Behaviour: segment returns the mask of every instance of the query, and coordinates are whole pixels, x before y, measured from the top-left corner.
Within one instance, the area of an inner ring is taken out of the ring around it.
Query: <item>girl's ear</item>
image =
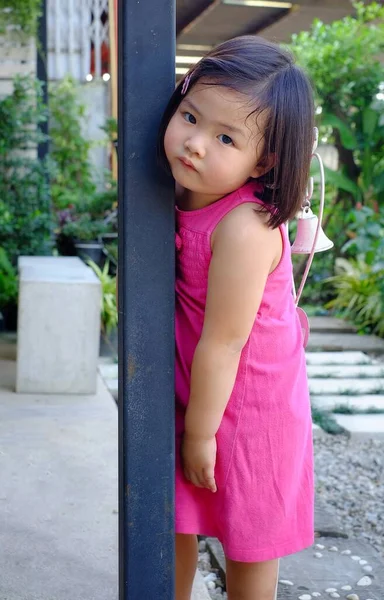
[[[266,174],[267,173],[275,166],[276,162],[276,157],[275,153],[271,153],[257,165],[251,174],[252,179],[253,178],[258,178]]]

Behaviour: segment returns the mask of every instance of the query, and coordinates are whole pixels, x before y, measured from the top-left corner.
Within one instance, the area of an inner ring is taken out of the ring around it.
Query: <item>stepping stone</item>
[[[335,541],[339,538],[347,538],[348,536],[343,527],[343,526],[329,505],[324,502],[317,494],[315,500],[314,521],[314,525],[316,541],[313,551],[327,552],[331,546],[339,546]],[[319,537],[333,538],[333,543],[326,544],[318,542]]]
[[[99,364],[99,371],[103,379],[117,379],[118,377],[118,366],[117,364],[113,364],[109,363],[111,364]]]
[[[315,423],[312,423],[312,432],[313,438],[326,435],[326,433],[320,426]]]
[[[356,396],[334,395],[329,395],[311,395],[311,403],[319,409],[329,410],[333,410],[335,407],[344,406],[354,409],[367,411],[372,408],[384,411],[384,395],[360,395]]]
[[[344,395],[347,397],[354,395],[365,394],[384,394],[384,378],[380,379],[376,378],[377,379],[311,379],[309,382],[309,386],[311,395]]]
[[[309,341],[307,347],[308,351],[356,351],[367,352],[377,354],[384,354],[384,340],[372,335],[364,335],[360,336],[352,333],[312,333],[309,337]]]
[[[110,356],[99,356],[98,361],[99,366],[102,365],[106,364],[110,365],[113,364],[114,361],[113,360]]]
[[[332,317],[310,317],[309,319],[311,332],[332,333],[355,333],[356,329],[354,325],[343,320]]]
[[[309,364],[307,368],[308,377],[313,378],[325,379],[330,378],[347,378],[345,379],[354,378],[377,378],[384,377],[384,365],[327,365],[313,365]]]
[[[118,367],[117,363],[111,363],[109,358],[108,361],[99,361],[98,369],[100,374],[103,379],[105,384],[108,388],[109,391],[117,402],[118,396]]]
[[[351,433],[351,437],[380,439],[384,439],[384,415],[377,414],[359,415],[349,415],[333,414],[334,417],[338,424]]]
[[[118,391],[118,380],[116,379],[104,379],[105,384],[108,388],[108,389],[114,398],[117,399]]]
[[[359,351],[354,351],[350,352],[346,351],[347,352],[307,352],[306,355],[307,364],[310,365],[357,365],[372,364],[373,362],[369,356]]]
[[[345,599],[347,595],[352,593],[356,594],[363,600],[370,598],[374,600],[381,600],[384,587],[384,564],[376,550],[366,542],[361,542],[355,539],[335,538],[325,536],[316,538],[316,543],[323,545],[325,549],[321,552],[322,558],[314,558],[317,549],[313,546],[303,551],[283,558],[280,563],[280,569],[278,593],[278,600],[295,600],[304,595],[326,599],[331,597],[325,590],[336,589],[338,596],[332,596]],[[222,579],[225,579],[225,559],[221,544],[215,539],[207,537],[207,546],[212,557],[212,561],[218,568]],[[368,575],[371,581],[369,586],[362,584],[367,584],[368,580],[362,580],[365,575],[363,568],[359,563],[351,560],[351,556],[341,553],[348,549],[352,553],[360,556],[367,560],[373,569],[372,574]],[[329,551],[332,546],[338,546],[338,552]]]

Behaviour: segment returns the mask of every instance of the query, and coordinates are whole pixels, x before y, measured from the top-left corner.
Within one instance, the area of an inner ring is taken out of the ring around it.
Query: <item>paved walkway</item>
[[[383,600],[384,580],[384,564],[376,550],[366,542],[354,539],[350,539],[331,511],[330,507],[324,505],[320,499],[316,497],[315,510],[315,544],[311,547],[304,551],[284,558],[280,561],[280,570],[277,600],[305,600],[338,598],[350,600]],[[207,543],[213,565],[218,568],[221,580],[225,582],[225,557],[220,543],[214,538],[208,538]]]
[[[0,560],[2,566],[0,580],[0,600],[117,600],[117,414],[116,407],[104,383],[100,379],[97,395],[88,397],[17,395],[13,392],[15,376],[15,344],[0,340],[0,371],[0,458],[2,481],[0,492]],[[384,566],[379,564],[376,553],[366,544],[348,540],[327,510],[318,505],[316,515],[317,547],[282,560],[278,600],[309,600],[316,597],[347,598],[352,594],[351,600],[382,600]],[[382,407],[384,392],[384,341],[373,337],[369,342],[338,320],[312,320],[312,345],[307,353],[308,368],[313,402],[323,409],[334,410],[336,406],[355,408]],[[344,415],[335,415],[344,428],[375,437],[380,434],[378,423],[384,421],[384,414]],[[117,365],[102,362],[101,372],[113,395],[117,395]],[[193,600],[208,600],[209,596],[202,578],[197,574]]]
[[[368,436],[378,438],[384,437],[384,340],[373,336],[360,336],[353,332],[353,327],[341,320],[332,318],[318,317],[311,320],[311,333],[307,356],[309,381],[312,405],[321,410],[332,411],[334,420],[353,436]]]
[[[377,552],[366,543],[339,537],[327,537],[317,537],[315,546],[302,552],[286,557],[280,561],[280,568],[277,600],[311,600],[317,598],[321,600],[335,598],[354,600],[382,600],[384,587],[384,565],[378,558]],[[221,580],[225,582],[225,562],[223,550],[219,542],[213,538],[209,538],[207,542],[213,563],[218,567]]]
[[[116,404],[101,379],[95,396],[23,395],[14,393],[15,379],[15,361],[2,359],[0,354],[0,471],[1,475],[0,498],[0,600],[118,600],[117,511],[117,415]],[[198,573],[192,600],[210,600],[206,587]],[[12,349],[7,347],[7,358],[15,356]]]
[[[384,437],[384,340],[371,336],[363,336],[357,335],[353,326],[339,319],[324,317],[315,317],[311,319],[311,334],[307,352],[307,359],[312,403],[314,407],[327,411],[339,410],[339,414],[334,414],[333,418],[352,435]],[[118,391],[118,366],[109,359],[100,359],[100,372],[112,395],[117,401]],[[375,414],[344,414],[353,411]],[[315,425],[313,433],[318,434],[319,430]],[[376,414],[381,410],[383,414]]]
[[[0,509],[0,598],[6,600],[117,600],[117,431],[116,406],[101,380],[96,396],[79,396],[23,395],[14,393],[15,377],[15,361],[0,361],[0,462],[1,466]]]
[[[384,564],[377,553],[367,542],[349,539],[329,510],[316,498],[315,524],[316,544],[303,552],[282,559],[280,569],[278,600],[304,600],[338,598],[352,600],[384,600]],[[348,409],[364,411],[384,409],[384,340],[371,336],[360,336],[355,333],[353,327],[338,319],[314,318],[311,322],[311,335],[307,355],[307,361],[312,403],[322,410]],[[334,418],[352,435],[379,437],[384,434],[384,414],[333,414]],[[225,559],[220,543],[214,539],[209,539],[208,544],[213,563],[220,569],[221,580],[225,581]]]

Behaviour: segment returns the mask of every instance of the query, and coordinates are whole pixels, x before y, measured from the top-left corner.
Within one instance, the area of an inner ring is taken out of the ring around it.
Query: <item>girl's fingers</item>
[[[214,478],[207,480],[206,481],[205,487],[207,487],[211,492],[216,493],[217,489],[216,483]]]
[[[184,469],[184,475],[186,479],[196,487],[201,488],[208,488],[211,492],[215,493],[217,490],[217,488],[213,469],[207,470],[203,470],[200,476],[196,473],[187,469]]]
[[[206,487],[211,491],[214,493],[217,491],[217,488],[215,479],[214,474],[214,470],[212,469],[206,469],[203,471],[204,479],[204,487]]]
[[[189,472],[189,481],[195,486],[199,488],[205,487],[200,483],[196,473],[192,472]]]

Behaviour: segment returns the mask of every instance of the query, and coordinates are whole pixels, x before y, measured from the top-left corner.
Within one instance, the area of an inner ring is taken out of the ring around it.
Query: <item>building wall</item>
[[[94,167],[95,179],[99,185],[104,181],[104,172],[108,165],[108,150],[103,142],[107,136],[101,129],[110,114],[110,84],[100,79],[84,84],[79,87],[80,98],[86,107],[86,113],[83,125],[83,131],[86,137],[95,142],[95,146],[90,150],[90,160]]]
[[[51,80],[59,80],[68,74],[72,75],[75,79],[81,82],[85,81],[88,75],[92,72],[96,79],[101,77],[103,73],[102,56],[103,50],[109,47],[108,0],[83,0],[79,1],[73,0],[47,0],[48,44],[48,64],[49,76]]]
[[[33,39],[28,42],[22,43],[9,35],[7,36],[0,36],[0,97],[4,97],[12,93],[13,87],[12,81],[15,75],[20,74],[36,74],[36,46]]]
[[[87,82],[84,73],[88,74],[90,70],[90,51],[85,54],[84,45],[74,43],[72,48],[70,42],[71,38],[78,40],[81,32],[81,16],[74,17],[71,35],[68,30],[69,14],[68,19],[60,24],[60,32],[66,31],[66,46],[60,41],[61,53],[56,52],[52,45],[48,57],[48,76],[50,81],[56,81],[61,79],[67,74],[71,74],[79,83],[80,100],[86,105],[86,115],[84,120],[83,129],[85,136],[93,140],[95,144],[90,153],[90,158],[94,167],[95,179],[102,184],[104,171],[108,166],[108,149],[100,143],[105,137],[105,133],[100,129],[110,114],[109,83],[100,78],[94,78],[91,82]],[[33,39],[24,44],[8,36],[0,36],[0,98],[11,94],[13,89],[13,78],[17,75],[36,75],[36,45]],[[56,13],[51,10],[48,30],[51,45],[56,21],[51,22]],[[56,0],[50,0],[49,5],[52,10],[57,4]],[[69,6],[71,2],[59,4]],[[71,47],[74,52],[68,52]]]

